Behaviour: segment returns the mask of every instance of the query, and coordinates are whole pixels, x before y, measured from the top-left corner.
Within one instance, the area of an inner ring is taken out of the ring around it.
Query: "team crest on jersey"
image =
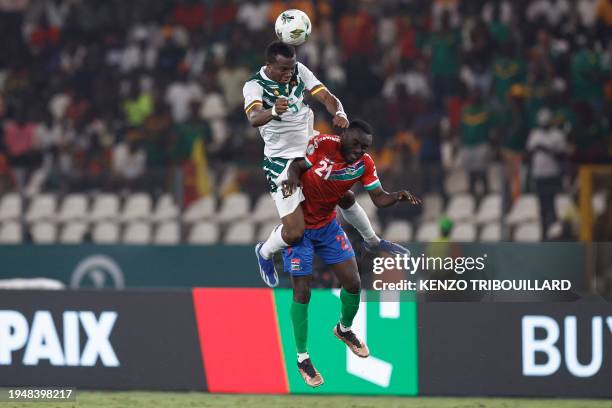
[[[273,92],[275,96],[279,96],[280,94],[278,90],[274,90],[274,92]]]
[[[309,144],[306,151],[307,155],[312,155],[314,152],[315,148],[314,144]]]
[[[298,258],[292,258],[291,261],[291,270],[294,271],[299,271],[301,268],[301,260]]]

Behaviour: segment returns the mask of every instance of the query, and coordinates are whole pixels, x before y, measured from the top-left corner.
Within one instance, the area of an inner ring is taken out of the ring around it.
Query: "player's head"
[[[362,120],[352,120],[347,128],[342,131],[341,153],[347,163],[353,163],[363,156],[371,145],[373,136],[373,131],[370,125],[366,122]]]
[[[274,81],[286,84],[290,82],[296,63],[296,55],[294,47],[291,46],[279,41],[271,42],[266,49],[266,74]]]

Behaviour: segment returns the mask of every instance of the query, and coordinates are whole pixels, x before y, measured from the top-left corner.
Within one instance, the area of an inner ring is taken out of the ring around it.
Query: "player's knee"
[[[347,209],[351,207],[356,202],[354,193],[350,190],[348,190],[340,200],[337,204],[343,209]]]
[[[361,288],[361,284],[359,275],[355,275],[357,276],[354,276],[343,285],[344,289],[348,292],[354,294],[360,292]]]
[[[293,299],[295,302],[304,304],[309,303],[311,294],[310,288],[308,287],[294,287],[293,294]]]

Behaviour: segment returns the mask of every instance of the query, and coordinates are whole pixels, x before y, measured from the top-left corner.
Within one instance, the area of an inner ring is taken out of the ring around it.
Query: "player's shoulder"
[[[339,135],[325,134],[320,134],[315,136],[311,139],[315,145],[315,148],[319,146],[339,147],[341,143],[341,139]]]
[[[266,81],[266,80],[262,75],[261,73],[261,69],[259,69],[251,75],[245,82],[245,87],[250,86],[261,86],[262,83]]]
[[[374,165],[374,161],[372,157],[367,153],[364,153],[362,157],[363,162],[367,165]]]
[[[300,71],[305,69],[308,70],[308,68],[302,63],[298,61],[296,62],[296,66],[299,72]]]
[[[315,151],[319,152],[328,153],[339,150],[341,145],[341,141],[339,136],[335,135],[325,134],[319,134],[312,137],[307,147],[307,155],[312,155]]]

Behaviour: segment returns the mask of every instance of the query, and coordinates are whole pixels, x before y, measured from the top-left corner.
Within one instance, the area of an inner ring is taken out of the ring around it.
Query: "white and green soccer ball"
[[[275,32],[280,41],[293,46],[297,46],[302,44],[309,38],[312,28],[310,20],[306,13],[297,9],[290,9],[281,13],[277,18],[275,24]]]

